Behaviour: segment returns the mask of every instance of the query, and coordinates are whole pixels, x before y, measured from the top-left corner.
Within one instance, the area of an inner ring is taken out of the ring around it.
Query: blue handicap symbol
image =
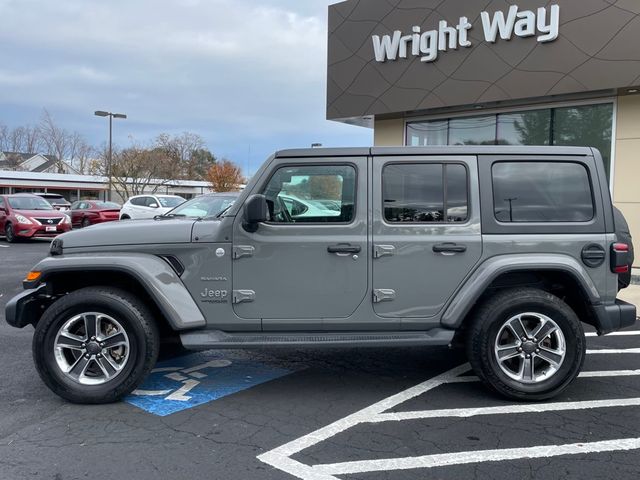
[[[155,415],[165,416],[204,404],[292,373],[288,370],[245,359],[227,359],[220,355],[197,353],[159,363],[142,385],[130,395],[125,397],[124,401]]]

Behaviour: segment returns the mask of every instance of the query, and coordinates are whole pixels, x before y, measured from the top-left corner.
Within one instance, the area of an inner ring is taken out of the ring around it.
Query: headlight
[[[71,220],[69,216],[68,215],[64,215],[63,220],[59,223],[64,224],[70,224],[71,222]]]
[[[16,217],[17,221],[22,224],[33,224],[33,222],[29,219],[23,216],[18,214]]]

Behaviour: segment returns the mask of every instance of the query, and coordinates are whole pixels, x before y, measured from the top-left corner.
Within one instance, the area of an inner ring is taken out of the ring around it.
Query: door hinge
[[[249,290],[233,290],[233,304],[248,303],[254,301],[256,296],[255,291]]]
[[[374,289],[373,294],[373,302],[378,303],[394,301],[396,298],[396,294],[395,290],[389,289]]]
[[[234,246],[233,249],[233,258],[235,259],[239,259],[243,257],[250,257],[254,255],[255,249],[253,246]]]
[[[391,245],[374,245],[374,258],[378,259],[387,256],[391,256],[395,255],[395,250],[396,250],[395,246]]]

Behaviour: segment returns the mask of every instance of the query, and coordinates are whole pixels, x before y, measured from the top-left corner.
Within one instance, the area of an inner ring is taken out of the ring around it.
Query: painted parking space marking
[[[585,333],[586,338],[587,337],[592,337],[601,338],[605,339],[610,337],[631,336],[640,336],[640,331],[634,331],[636,330],[632,331],[614,332],[603,336],[599,336],[597,333],[593,332],[589,332]]]
[[[411,457],[351,461],[310,465],[292,457],[339,434],[362,424],[378,424],[384,422],[396,422],[436,418],[463,418],[484,415],[505,415],[531,413],[540,413],[615,408],[632,408],[640,406],[640,397],[536,404],[518,404],[483,407],[431,410],[412,412],[396,412],[390,411],[399,405],[448,384],[479,382],[478,376],[468,375],[471,365],[465,364],[378,402],[326,426],[258,456],[259,460],[295,477],[307,480],[339,480],[338,475],[430,468],[477,463],[506,461],[609,452],[616,452],[640,449],[640,438],[628,438],[560,445],[542,445],[520,448],[511,448],[445,453]],[[640,377],[640,370],[582,371],[580,378]],[[640,349],[588,350],[589,355],[633,354],[640,353]]]
[[[432,468],[467,464],[554,457],[568,455],[625,451],[640,449],[640,438],[630,438],[606,441],[530,447],[524,448],[502,449],[429,455],[418,457],[411,457],[377,460],[370,460],[320,465],[314,467],[318,473],[328,475],[324,480],[335,479],[334,475],[354,474],[371,472],[425,468]]]
[[[634,348],[630,349],[601,349],[587,350],[587,354],[593,355],[594,354],[640,354],[640,348]]]
[[[224,397],[292,373],[292,371],[251,360],[244,359],[230,360],[222,357],[220,353],[197,353],[159,363],[142,385],[130,395],[126,397],[124,401],[155,415],[165,416],[217,400]]]
[[[640,398],[623,399],[563,402],[540,404],[522,404],[491,407],[463,408],[406,412],[392,413],[383,413],[371,418],[368,423],[394,422],[420,419],[437,418],[469,418],[474,416],[531,413],[538,413],[558,411],[587,410],[605,408],[640,406]]]

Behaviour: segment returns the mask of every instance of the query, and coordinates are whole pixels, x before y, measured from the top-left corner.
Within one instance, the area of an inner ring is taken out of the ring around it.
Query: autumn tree
[[[240,168],[230,160],[224,159],[220,162],[216,162],[209,170],[207,174],[207,178],[215,192],[226,192],[238,190],[240,185],[244,183],[245,181]]]

